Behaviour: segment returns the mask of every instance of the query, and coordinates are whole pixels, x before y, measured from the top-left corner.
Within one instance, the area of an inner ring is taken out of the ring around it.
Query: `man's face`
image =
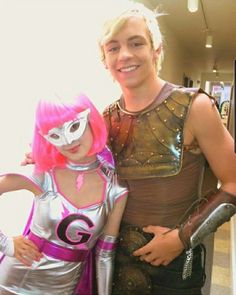
[[[152,47],[149,34],[144,19],[137,17],[130,17],[121,28],[103,47],[105,55],[105,62],[106,66],[110,71],[114,79],[118,81],[122,88],[134,88],[140,86],[147,81],[151,81],[156,78],[156,70],[155,63],[156,65],[157,52]]]

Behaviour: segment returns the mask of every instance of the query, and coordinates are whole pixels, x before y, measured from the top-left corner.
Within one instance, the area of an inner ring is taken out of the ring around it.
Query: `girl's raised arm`
[[[6,174],[0,175],[0,194],[6,193],[7,192],[19,190],[23,189],[27,190],[31,192],[35,195],[38,195],[42,193],[42,189],[29,178],[28,178],[25,176],[20,174],[10,173],[11,174]]]

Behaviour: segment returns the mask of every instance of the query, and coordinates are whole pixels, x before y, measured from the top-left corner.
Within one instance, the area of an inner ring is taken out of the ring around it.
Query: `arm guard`
[[[116,244],[116,237],[112,236],[104,235],[99,238],[99,239],[96,246],[96,271],[97,279],[98,291],[98,295],[110,295],[111,293],[112,288],[113,266]]]
[[[0,231],[0,251],[4,254],[8,256],[14,256],[14,247],[13,238],[8,237],[5,235]]]
[[[212,232],[215,232],[219,226],[223,224],[224,222],[229,221],[232,216],[236,213],[236,196],[221,190],[218,190],[207,197],[193,213],[194,214],[190,215],[186,221],[180,225],[179,232],[179,236],[183,244],[186,249],[193,248],[200,244],[205,237]]]

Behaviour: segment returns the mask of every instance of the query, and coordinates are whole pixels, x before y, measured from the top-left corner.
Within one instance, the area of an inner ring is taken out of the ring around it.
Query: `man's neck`
[[[150,85],[144,84],[146,85],[140,85],[140,87],[130,88],[122,88],[123,94],[124,103],[123,107],[128,111],[133,112],[137,112],[143,110],[153,102],[160,92],[165,83],[165,81],[159,78],[155,80],[148,84]]]

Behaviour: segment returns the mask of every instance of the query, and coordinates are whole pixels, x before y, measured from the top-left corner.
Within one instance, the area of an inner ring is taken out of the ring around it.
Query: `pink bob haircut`
[[[63,125],[65,122],[76,119],[77,114],[87,109],[90,109],[88,120],[93,136],[93,144],[88,154],[89,156],[101,152],[105,147],[107,139],[107,132],[105,122],[102,116],[98,111],[90,100],[83,94],[81,94],[76,97],[72,103],[51,102],[40,100],[36,108],[35,121],[35,127],[32,146],[32,157],[35,163],[35,173],[41,173],[49,170],[55,167],[65,167],[67,160],[58,150],[58,149],[46,140],[42,135],[47,134],[50,129]]]

